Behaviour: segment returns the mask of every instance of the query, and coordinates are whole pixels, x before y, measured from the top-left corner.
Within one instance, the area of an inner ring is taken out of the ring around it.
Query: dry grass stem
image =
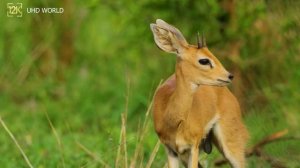
[[[63,147],[59,136],[54,126],[53,125],[53,124],[50,119],[48,114],[46,110],[45,113],[45,114],[48,122],[54,135],[58,145],[59,151],[62,157],[61,156],[62,166],[65,167],[65,163],[64,156]]]
[[[146,131],[148,127],[149,114],[150,114],[152,108],[153,100],[151,100],[150,104],[149,104],[146,112],[145,117],[143,124],[143,125],[138,131],[138,135],[137,137],[138,141],[136,146],[134,155],[132,159],[131,158],[130,168],[135,168],[138,157],[141,152],[142,146],[143,145],[142,143],[144,139],[145,135],[147,131]],[[156,92],[161,85],[163,80],[161,80],[158,85],[155,91],[156,94]]]
[[[146,168],[150,168],[158,151],[160,146],[160,141],[158,140],[152,152],[150,157],[146,166]]]
[[[126,168],[128,167],[128,160],[127,151],[126,134],[126,125],[128,109],[129,98],[130,84],[130,80],[131,79],[127,78],[127,88],[126,97],[125,112],[121,114],[121,120],[122,122],[120,135],[119,144],[117,152],[117,158],[116,156],[115,166],[116,168],[120,167],[121,152],[122,153],[124,154],[123,160],[125,162],[123,163],[123,167]]]
[[[28,167],[33,168],[33,167],[31,163],[25,153],[21,147],[12,133],[8,128],[5,123],[2,119],[2,118],[0,115],[0,120],[1,124],[4,128],[5,130],[9,135],[17,147],[21,153],[26,162],[28,166]]]

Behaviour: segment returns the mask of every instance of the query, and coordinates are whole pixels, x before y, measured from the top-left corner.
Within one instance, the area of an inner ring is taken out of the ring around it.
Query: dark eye
[[[208,59],[200,59],[199,62],[200,64],[205,65],[209,65],[210,64],[210,60]]]

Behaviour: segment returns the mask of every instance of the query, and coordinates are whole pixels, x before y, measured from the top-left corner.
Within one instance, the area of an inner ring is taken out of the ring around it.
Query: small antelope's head
[[[175,53],[178,59],[177,62],[177,68],[181,74],[185,79],[190,81],[192,84],[201,85],[224,86],[232,82],[233,75],[228,72],[223,66],[217,58],[208,50],[202,36],[202,42],[200,42],[198,37],[198,46],[189,45],[180,31],[176,28],[163,21],[164,20],[157,19],[155,24],[150,24],[151,29],[154,35],[155,42],[160,49],[169,53]]]

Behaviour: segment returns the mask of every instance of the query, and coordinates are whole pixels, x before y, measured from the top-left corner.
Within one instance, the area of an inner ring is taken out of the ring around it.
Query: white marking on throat
[[[199,85],[193,82],[191,82],[191,88],[194,93],[197,89],[198,89]]]

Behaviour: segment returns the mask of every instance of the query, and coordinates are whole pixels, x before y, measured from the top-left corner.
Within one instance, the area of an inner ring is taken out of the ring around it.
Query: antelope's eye
[[[210,65],[210,60],[208,59],[200,59],[199,62],[200,64],[205,65]]]

